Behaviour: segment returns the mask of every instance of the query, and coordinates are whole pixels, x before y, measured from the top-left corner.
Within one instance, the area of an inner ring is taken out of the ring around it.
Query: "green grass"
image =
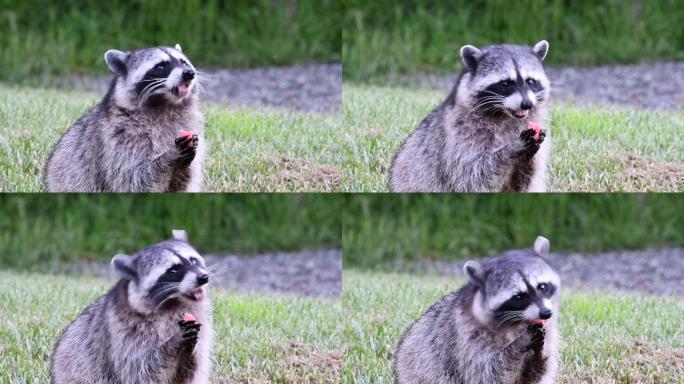
[[[589,293],[572,290],[565,290],[560,318],[562,349],[559,383],[621,383],[679,383],[684,374],[684,318],[680,315],[684,309],[682,298],[653,297],[619,294],[605,292]],[[342,377],[344,383],[393,383],[391,364],[395,347],[402,332],[434,302],[447,293],[458,288],[464,281],[432,276],[413,276],[400,274],[366,273],[345,270],[342,304],[345,324],[343,334],[345,349]]]
[[[320,114],[245,108],[229,109],[206,103],[202,106],[206,119],[205,132],[209,148],[205,165],[205,180],[203,190],[208,192],[227,191],[250,192],[294,191],[335,191],[341,188],[341,159],[339,149],[344,133],[340,116],[335,114]],[[0,84],[0,149],[0,191],[42,192],[42,170],[50,150],[60,137],[76,119],[97,103],[102,95],[78,92],[8,87]]]
[[[681,164],[681,155],[684,151],[684,138],[680,133],[684,124],[684,114],[673,112],[655,112],[613,107],[582,107],[559,103],[552,103],[551,135],[553,142],[549,191],[582,191],[599,192],[622,191],[684,191],[684,168]],[[422,119],[446,97],[444,92],[383,87],[356,86],[345,82],[344,101],[345,129],[349,147],[345,151],[352,154],[342,166],[350,183],[344,188],[351,191],[387,191],[388,167],[393,155],[403,141],[415,128]]]
[[[429,194],[413,195],[349,195],[344,208],[342,245],[345,267],[404,269],[414,262],[428,259],[451,261],[491,255],[513,248],[529,248],[538,234],[550,239],[552,252],[594,252],[678,246],[684,246],[684,219],[680,213],[684,210],[684,198],[678,194],[547,194],[543,195],[523,194]]]
[[[679,25],[684,16],[683,2],[672,0],[642,1],[631,0],[589,1],[553,1],[523,0],[513,4],[504,0],[481,1],[413,0],[399,2],[384,0],[370,2],[362,0],[345,0],[342,46],[343,56],[343,73],[346,80],[365,81],[388,75],[405,74],[420,72],[454,72],[460,65],[459,48],[466,44],[484,45],[506,43],[533,44],[542,39],[550,41],[549,64],[589,65],[633,62],[662,59],[684,59],[684,31]]]
[[[310,383],[337,382],[341,363],[340,338],[340,304],[337,300],[307,299],[289,296],[269,296],[262,294],[246,294],[214,290],[209,294],[214,304],[214,326],[215,330],[213,382],[248,382]],[[58,335],[92,300],[101,295],[112,285],[111,281],[59,276],[0,272],[0,383],[49,382],[49,357]]]
[[[316,62],[339,62],[341,58],[341,30],[342,8],[340,2],[333,0],[297,0],[293,1],[249,0],[217,0],[129,1],[65,0],[57,2],[10,0],[1,0],[0,6],[0,80],[36,83],[44,78],[72,74],[103,74],[108,72],[103,60],[104,51],[112,48],[126,50],[155,45],[172,45],[179,43],[195,65],[203,68],[215,66],[241,67]]]
[[[112,194],[91,195],[81,194],[23,194],[19,195],[1,194],[0,199],[3,213],[0,217],[0,268],[55,267],[62,263],[95,260],[107,262],[117,253],[129,253],[170,237],[172,228],[186,229],[191,243],[202,253],[215,252],[251,253],[323,248],[340,248],[342,196],[326,194],[308,195],[252,194],[229,195],[225,194],[201,195],[148,194],[144,195]]]

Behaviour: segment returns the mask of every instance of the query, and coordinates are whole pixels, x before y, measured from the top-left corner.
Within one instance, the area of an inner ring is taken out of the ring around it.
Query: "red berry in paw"
[[[186,312],[183,317],[183,321],[195,321],[197,320],[195,316],[188,312]]]
[[[541,132],[544,128],[539,124],[531,122],[528,122],[528,129],[531,129],[535,131],[535,133],[534,137],[535,141],[539,141]]]
[[[191,139],[194,134],[194,131],[183,130],[179,130],[179,137]],[[188,143],[188,147],[192,146],[192,142],[191,141]]]

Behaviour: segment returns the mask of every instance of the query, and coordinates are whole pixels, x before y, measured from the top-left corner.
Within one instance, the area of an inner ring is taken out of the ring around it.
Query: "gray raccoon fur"
[[[211,369],[211,346],[213,338],[211,304],[205,295],[208,276],[202,258],[188,242],[184,231],[174,231],[174,239],[161,242],[143,249],[130,256],[118,255],[113,258],[112,265],[121,278],[112,289],[87,307],[61,334],[54,348],[51,363],[51,384],[58,384],[191,384],[208,383]],[[197,321],[179,322],[186,311],[193,314]]]
[[[105,59],[114,76],[107,94],[98,104],[75,122],[52,149],[45,167],[46,190],[50,192],[152,192],[199,191],[201,187],[202,165],[205,149],[203,135],[203,119],[198,106],[198,90],[195,69],[178,46],[174,48],[164,46],[140,49],[129,52],[110,50],[106,52]],[[179,130],[194,131],[196,136],[183,140],[179,137]]]
[[[508,251],[497,257],[481,262],[469,261],[463,268],[471,280],[458,291],[450,293],[435,303],[405,331],[396,349],[394,362],[395,384],[554,384],[558,365],[559,342],[558,327],[558,311],[560,303],[560,279],[542,256],[548,255],[549,243],[544,237],[538,237],[532,249]],[[545,325],[531,325],[531,321],[547,317]]]
[[[548,50],[548,42],[542,41],[532,47],[513,45],[495,45],[480,49],[466,44],[461,50],[464,68],[448,98],[427,116],[403,143],[393,158],[390,173],[390,190],[397,192],[480,192],[519,191],[542,192],[546,190],[546,170],[550,148],[549,138],[536,140],[528,128],[528,122],[535,122],[548,129],[546,105],[550,91],[550,83],[544,72],[542,62]]]

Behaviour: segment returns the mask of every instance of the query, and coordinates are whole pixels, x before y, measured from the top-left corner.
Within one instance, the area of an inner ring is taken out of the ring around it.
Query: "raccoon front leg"
[[[499,353],[499,358],[493,360],[494,365],[489,371],[492,377],[484,377],[482,383],[518,384],[521,383],[531,384],[535,381],[528,381],[524,379],[523,370],[529,363],[536,353],[540,354],[543,347],[544,337],[544,333],[539,331],[537,326],[530,326],[526,332],[511,343]]]
[[[528,333],[532,334],[532,336],[529,348],[532,352],[532,355],[527,357],[524,366],[522,374],[522,383],[538,383],[545,373],[546,371],[546,359],[542,355],[546,333],[542,325],[540,324],[533,324],[528,329]]]
[[[132,192],[149,192],[164,179],[163,176],[169,174],[174,171],[181,171],[186,170],[195,158],[198,141],[198,135],[187,136],[175,139],[175,147],[160,155],[150,160],[145,160],[138,163],[131,171],[129,175],[130,179],[128,184]],[[125,175],[120,175],[120,177],[125,177]]]
[[[201,326],[202,325],[193,320],[182,320],[178,322],[181,329],[181,333],[182,339],[177,348],[178,348],[177,352],[180,358],[174,382],[183,383],[190,382],[194,374],[196,366],[196,361],[194,357],[194,350],[198,340],[199,332]]]
[[[542,130],[539,134],[539,138],[535,139],[535,132],[532,128],[522,132],[518,141],[514,146],[511,152],[511,156],[516,160],[513,167],[513,172],[509,186],[510,191],[525,191],[529,185],[535,171],[534,157],[539,150],[546,136],[546,132]]]

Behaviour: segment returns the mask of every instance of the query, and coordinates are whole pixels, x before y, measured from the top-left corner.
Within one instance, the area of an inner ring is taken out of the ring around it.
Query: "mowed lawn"
[[[684,373],[684,298],[651,297],[604,292],[596,293],[579,292],[565,289],[561,313],[562,357],[559,380],[560,384],[586,384],[681,383]],[[451,279],[443,277],[349,271],[343,274],[344,288],[342,302],[345,324],[343,334],[345,350],[342,378],[344,383],[358,383],[391,384],[393,380],[392,367],[393,352],[402,332],[434,302],[463,283],[463,279]]]
[[[340,349],[340,305],[338,300],[308,299],[291,296],[277,296],[256,293],[250,294],[213,290],[209,292],[214,304],[214,324],[215,330],[213,383],[269,383],[330,383],[339,381],[342,354]],[[59,333],[93,300],[107,291],[114,282],[105,280],[36,274],[0,272],[0,383],[44,383],[49,381],[49,357]]]
[[[684,149],[684,113],[643,111],[626,108],[618,108],[575,106],[552,102],[551,136],[553,140],[549,191],[569,191],[684,191],[684,165],[681,160]],[[403,141],[429,112],[444,100],[446,93],[430,90],[355,85],[344,83],[344,97],[345,135],[349,153],[343,166],[346,180],[352,181],[343,188],[352,191],[387,191],[388,168],[393,155]]]
[[[334,191],[342,188],[341,169],[342,160],[340,144],[343,136],[341,113],[325,114],[301,113],[253,108],[228,109],[217,105],[203,104],[206,121],[205,131],[209,149],[206,161],[204,191],[217,191]],[[34,192],[43,191],[43,168],[50,150],[64,132],[83,114],[97,103],[103,95],[72,91],[34,89],[0,85],[0,191]]]

